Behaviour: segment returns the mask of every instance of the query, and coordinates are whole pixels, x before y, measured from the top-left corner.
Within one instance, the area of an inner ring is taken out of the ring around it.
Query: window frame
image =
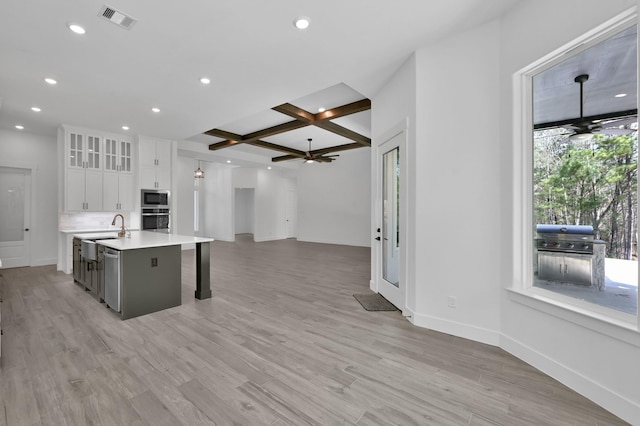
[[[512,300],[534,308],[610,335],[618,335],[626,341],[628,337],[625,331],[640,332],[640,304],[636,315],[625,313],[533,286],[533,260],[534,250],[532,242],[533,216],[533,76],[565,60],[568,54],[573,56],[626,29],[638,24],[637,9],[634,7],[607,21],[513,74],[512,86],[513,90],[513,159],[512,163],[513,191],[513,268],[512,285],[508,289]],[[640,177],[636,183],[636,191],[640,190]]]

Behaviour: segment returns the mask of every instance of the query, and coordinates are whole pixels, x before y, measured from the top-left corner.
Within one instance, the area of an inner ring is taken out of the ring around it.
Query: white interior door
[[[402,237],[404,224],[402,224],[403,198],[403,167],[402,163],[405,132],[400,132],[391,137],[378,147],[377,152],[378,181],[377,208],[377,214],[379,226],[376,240],[378,240],[377,273],[377,289],[380,294],[402,311],[406,307],[405,296],[405,283],[403,282],[404,270],[402,266]]]
[[[292,188],[287,189],[286,202],[286,238],[296,238],[297,214],[297,194],[296,189]]]
[[[7,167],[0,167],[0,258],[3,268],[28,266],[30,262],[30,248],[29,223],[31,192],[31,170],[27,169]]]

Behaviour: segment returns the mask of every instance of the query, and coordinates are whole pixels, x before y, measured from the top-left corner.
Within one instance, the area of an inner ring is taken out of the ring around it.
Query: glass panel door
[[[382,230],[382,235],[383,239],[382,244],[382,262],[383,278],[397,288],[399,285],[398,273],[399,247],[399,240],[400,178],[399,146],[383,155],[383,200],[382,211],[383,215]]]
[[[6,167],[0,167],[0,219],[0,257],[3,267],[19,267],[29,265],[29,256],[28,220],[30,193],[30,170]]]

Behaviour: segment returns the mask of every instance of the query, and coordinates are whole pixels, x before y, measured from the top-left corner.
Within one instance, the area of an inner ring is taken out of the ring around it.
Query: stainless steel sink
[[[97,250],[96,241],[103,240],[116,239],[119,237],[113,236],[105,236],[99,237],[85,239],[81,241],[81,256],[86,259],[96,261],[97,259]]]

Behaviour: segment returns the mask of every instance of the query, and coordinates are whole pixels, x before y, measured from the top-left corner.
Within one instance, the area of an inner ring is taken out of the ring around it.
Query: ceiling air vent
[[[109,6],[104,5],[100,10],[98,15],[103,18],[125,29],[129,30],[138,20],[121,12]]]

